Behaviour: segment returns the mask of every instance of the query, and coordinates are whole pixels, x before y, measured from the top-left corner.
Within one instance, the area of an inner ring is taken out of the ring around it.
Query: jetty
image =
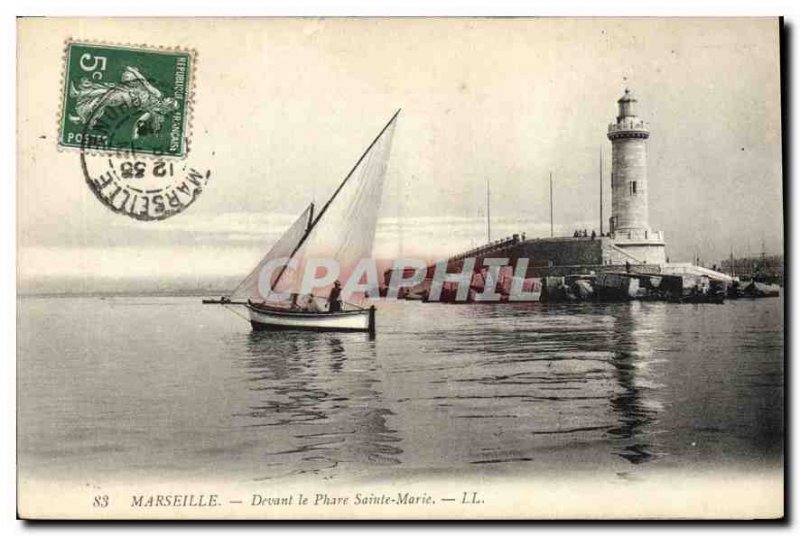
[[[649,125],[638,115],[638,101],[628,88],[618,101],[617,116],[608,127],[606,135],[611,144],[611,213],[605,229],[602,192],[605,186],[601,151],[599,176],[600,210],[599,229],[575,229],[571,236],[555,237],[553,219],[552,172],[550,176],[550,236],[526,239],[524,232],[497,240],[491,239],[491,206],[487,181],[487,243],[453,255],[428,267],[424,281],[415,287],[400,293],[398,297],[427,301],[437,264],[446,263],[447,273],[462,273],[469,258],[475,261],[468,292],[459,299],[455,283],[446,283],[437,301],[473,303],[477,294],[483,292],[488,270],[485,264],[486,259],[508,259],[508,265],[501,268],[495,290],[505,298],[514,278],[523,278],[522,288],[534,290],[540,301],[620,301],[641,299],[677,302],[704,302],[721,303],[726,298],[775,296],[780,290],[761,282],[751,284],[735,275],[689,263],[669,261],[665,233],[651,228],[648,216],[648,187],[646,143],[650,135]],[[391,280],[392,270],[384,274],[385,285]]]

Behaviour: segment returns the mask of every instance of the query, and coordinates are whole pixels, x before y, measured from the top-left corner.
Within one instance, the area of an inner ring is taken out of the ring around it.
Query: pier
[[[523,277],[527,288],[539,288],[541,301],[656,299],[672,301],[720,301],[726,297],[739,297],[739,289],[744,287],[735,276],[689,263],[670,263],[666,253],[667,244],[663,231],[651,229],[648,213],[647,141],[650,135],[648,124],[638,116],[638,101],[628,88],[618,102],[617,118],[608,126],[607,137],[612,146],[611,199],[612,209],[608,224],[608,232],[604,234],[601,208],[600,234],[577,231],[572,236],[529,238],[523,232],[456,254],[428,266],[425,280],[415,288],[409,289],[399,297],[427,300],[437,264],[446,263],[447,274],[462,273],[468,258],[475,260],[470,289],[465,298],[456,299],[457,292],[446,287],[443,300],[472,302],[476,294],[483,292],[488,270],[484,263],[486,259],[507,259],[507,267],[502,268],[496,286],[501,294],[512,285],[510,279]],[[387,286],[393,272],[388,271],[383,275]],[[761,290],[750,294],[770,294],[773,290]],[[600,178],[601,190],[603,181],[601,168]]]

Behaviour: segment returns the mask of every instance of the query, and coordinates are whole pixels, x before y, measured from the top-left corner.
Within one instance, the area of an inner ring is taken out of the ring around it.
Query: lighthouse
[[[644,237],[649,230],[648,220],[646,143],[650,133],[645,122],[637,116],[637,100],[628,88],[618,102],[618,114],[615,122],[610,124],[607,135],[612,144],[612,215],[609,222],[612,233]]]
[[[650,131],[645,121],[638,116],[637,101],[630,89],[625,89],[624,94],[617,102],[618,108],[616,121],[608,125],[607,136],[612,145],[612,170],[611,174],[612,214],[609,220],[611,241],[608,248],[604,248],[604,262],[611,264],[630,263],[653,264],[664,263],[666,259],[663,235],[660,231],[652,231],[649,224],[648,207],[647,146]]]

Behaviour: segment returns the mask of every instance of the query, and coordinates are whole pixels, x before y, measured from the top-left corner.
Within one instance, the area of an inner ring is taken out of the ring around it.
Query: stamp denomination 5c
[[[59,147],[116,153],[122,152],[163,157],[185,157],[188,150],[188,127],[194,54],[184,50],[156,49],[67,42],[62,112],[60,118]]]

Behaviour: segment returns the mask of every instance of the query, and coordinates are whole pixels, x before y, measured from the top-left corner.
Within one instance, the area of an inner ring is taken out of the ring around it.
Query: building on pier
[[[603,240],[603,264],[622,264],[626,262],[641,264],[662,264],[666,262],[666,247],[662,231],[653,231],[649,226],[648,211],[647,143],[650,134],[647,124],[637,114],[637,100],[628,88],[618,102],[618,114],[615,122],[609,125],[607,135],[612,145],[612,170],[611,174],[612,204],[612,214],[609,220],[610,237]]]
[[[612,170],[611,174],[612,212],[609,222],[609,232],[602,235],[525,239],[515,235],[448,258],[449,270],[456,270],[463,258],[476,257],[480,266],[482,257],[508,257],[513,265],[520,258],[528,258],[528,276],[565,275],[581,271],[625,269],[636,271],[660,271],[660,267],[666,263],[666,247],[663,232],[651,230],[648,218],[648,188],[646,143],[650,134],[647,124],[637,115],[637,100],[628,88],[618,102],[617,120],[608,126],[607,136],[612,145]]]
[[[614,271],[624,271],[653,274],[702,275],[723,280],[731,280],[727,275],[686,263],[668,263],[664,233],[650,228],[648,211],[647,141],[650,133],[647,123],[638,116],[637,101],[630,89],[626,89],[623,96],[617,101],[618,108],[616,120],[608,126],[607,137],[612,145],[612,169],[611,176],[612,210],[609,220],[609,232],[598,235],[585,236],[576,232],[575,236],[525,239],[524,235],[516,235],[489,243],[447,258],[447,271],[451,273],[462,270],[465,258],[476,258],[475,270],[480,271],[484,258],[508,258],[510,265],[516,266],[519,259],[527,259],[526,278],[560,277],[582,273]],[[433,277],[435,264],[428,267],[428,279]],[[388,282],[392,271],[386,271],[385,277]]]

